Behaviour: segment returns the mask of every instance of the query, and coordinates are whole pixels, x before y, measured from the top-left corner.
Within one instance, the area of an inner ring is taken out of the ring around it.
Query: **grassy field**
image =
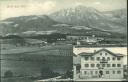
[[[11,78],[1,79],[1,82],[35,82],[33,79],[29,78],[19,78],[13,77],[15,78]]]
[[[26,76],[27,77],[27,76],[34,76],[34,77],[40,76],[41,75],[41,70],[43,67],[49,67],[52,71],[57,72],[59,73],[62,74],[62,73],[65,73],[67,70],[72,70],[72,62],[73,60],[72,60],[72,51],[70,50],[71,48],[70,46],[47,46],[47,47],[43,47],[39,49],[37,51],[27,52],[26,54],[24,51],[22,54],[20,50],[17,50],[17,51],[20,51],[20,53],[15,53],[13,52],[11,53],[11,50],[9,51],[10,53],[6,54],[5,53],[1,55],[1,75],[4,76],[4,74],[7,70],[11,70],[13,72],[14,76]],[[11,80],[10,81],[8,81],[8,79],[5,79],[3,78],[2,82],[11,82],[12,79],[12,82],[29,82],[29,81],[26,81],[26,79],[28,80],[28,78],[24,78],[24,80],[23,81],[20,81],[21,78],[18,78],[18,79],[15,78],[11,78]],[[31,79],[29,79],[30,80],[30,82],[32,82]],[[30,48],[28,48],[28,50],[30,50]],[[19,80],[19,81],[16,81],[16,80]],[[27,48],[26,48],[27,49]],[[21,49],[22,50],[22,49]],[[5,51],[4,51],[5,52]],[[6,52],[7,53],[7,52]]]

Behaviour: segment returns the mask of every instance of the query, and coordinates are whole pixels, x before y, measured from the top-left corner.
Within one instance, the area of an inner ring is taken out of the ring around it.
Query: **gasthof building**
[[[80,65],[81,65],[79,77],[80,79],[97,78],[115,79],[122,79],[123,77],[123,59],[124,55],[123,54],[115,53],[112,52],[106,49],[101,49],[96,51],[95,52],[95,49],[93,53],[89,53],[83,52],[78,54],[80,57]]]

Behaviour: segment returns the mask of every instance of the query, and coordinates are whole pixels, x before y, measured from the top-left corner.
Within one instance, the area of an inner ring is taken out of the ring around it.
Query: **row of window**
[[[103,54],[104,53],[100,53],[101,57]],[[107,56],[107,53],[105,53],[105,56]]]
[[[116,71],[114,70],[113,69],[112,74],[121,74],[121,71],[120,70]],[[100,71],[90,71],[90,74],[99,74]],[[104,71],[103,74],[110,74],[112,72],[108,71]],[[84,74],[87,74],[88,71],[84,71]]]
[[[90,67],[88,66],[93,67],[121,67],[121,64],[85,64],[85,67]]]
[[[112,59],[109,57],[104,58],[106,57],[104,57],[100,58],[100,57],[85,57],[86,62],[88,59],[89,61],[89,58],[91,59],[90,60],[94,60],[92,61],[96,60],[100,61],[98,60],[117,60],[115,59],[120,60],[120,57],[115,58],[117,57],[113,57]]]
[[[69,37],[70,40],[78,40],[87,39],[87,37],[78,37],[80,38],[74,37]]]

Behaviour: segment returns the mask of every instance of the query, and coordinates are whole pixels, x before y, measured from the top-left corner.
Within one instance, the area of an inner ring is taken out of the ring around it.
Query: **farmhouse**
[[[87,38],[87,36],[79,35],[68,35],[66,36],[67,40],[82,40]]]
[[[80,77],[78,78],[82,79],[97,78],[114,79],[122,79],[123,77],[123,59],[124,55],[122,54],[117,54],[112,52],[108,50],[103,48],[104,49],[96,50],[98,51],[94,50],[95,51],[91,53],[83,52],[78,54],[80,62],[81,63],[79,63],[81,67],[80,69],[80,73],[78,75],[76,71],[77,71],[76,66],[77,68],[78,63],[74,65],[74,78]]]
[[[67,40],[77,41],[78,46],[79,45],[92,44],[98,43],[100,41],[104,40],[104,38],[98,37],[97,37],[94,35],[80,35],[74,34],[76,35],[67,35],[66,39],[67,37]]]

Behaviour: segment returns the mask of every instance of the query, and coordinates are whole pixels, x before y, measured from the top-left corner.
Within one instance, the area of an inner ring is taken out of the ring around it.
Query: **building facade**
[[[93,53],[89,53],[83,52],[77,55],[80,55],[80,61],[81,67],[79,77],[80,79],[93,78],[98,78],[113,79],[122,79],[123,77],[123,55],[121,54],[117,54],[110,51],[106,49],[101,49],[97,51],[93,50],[95,51]]]

